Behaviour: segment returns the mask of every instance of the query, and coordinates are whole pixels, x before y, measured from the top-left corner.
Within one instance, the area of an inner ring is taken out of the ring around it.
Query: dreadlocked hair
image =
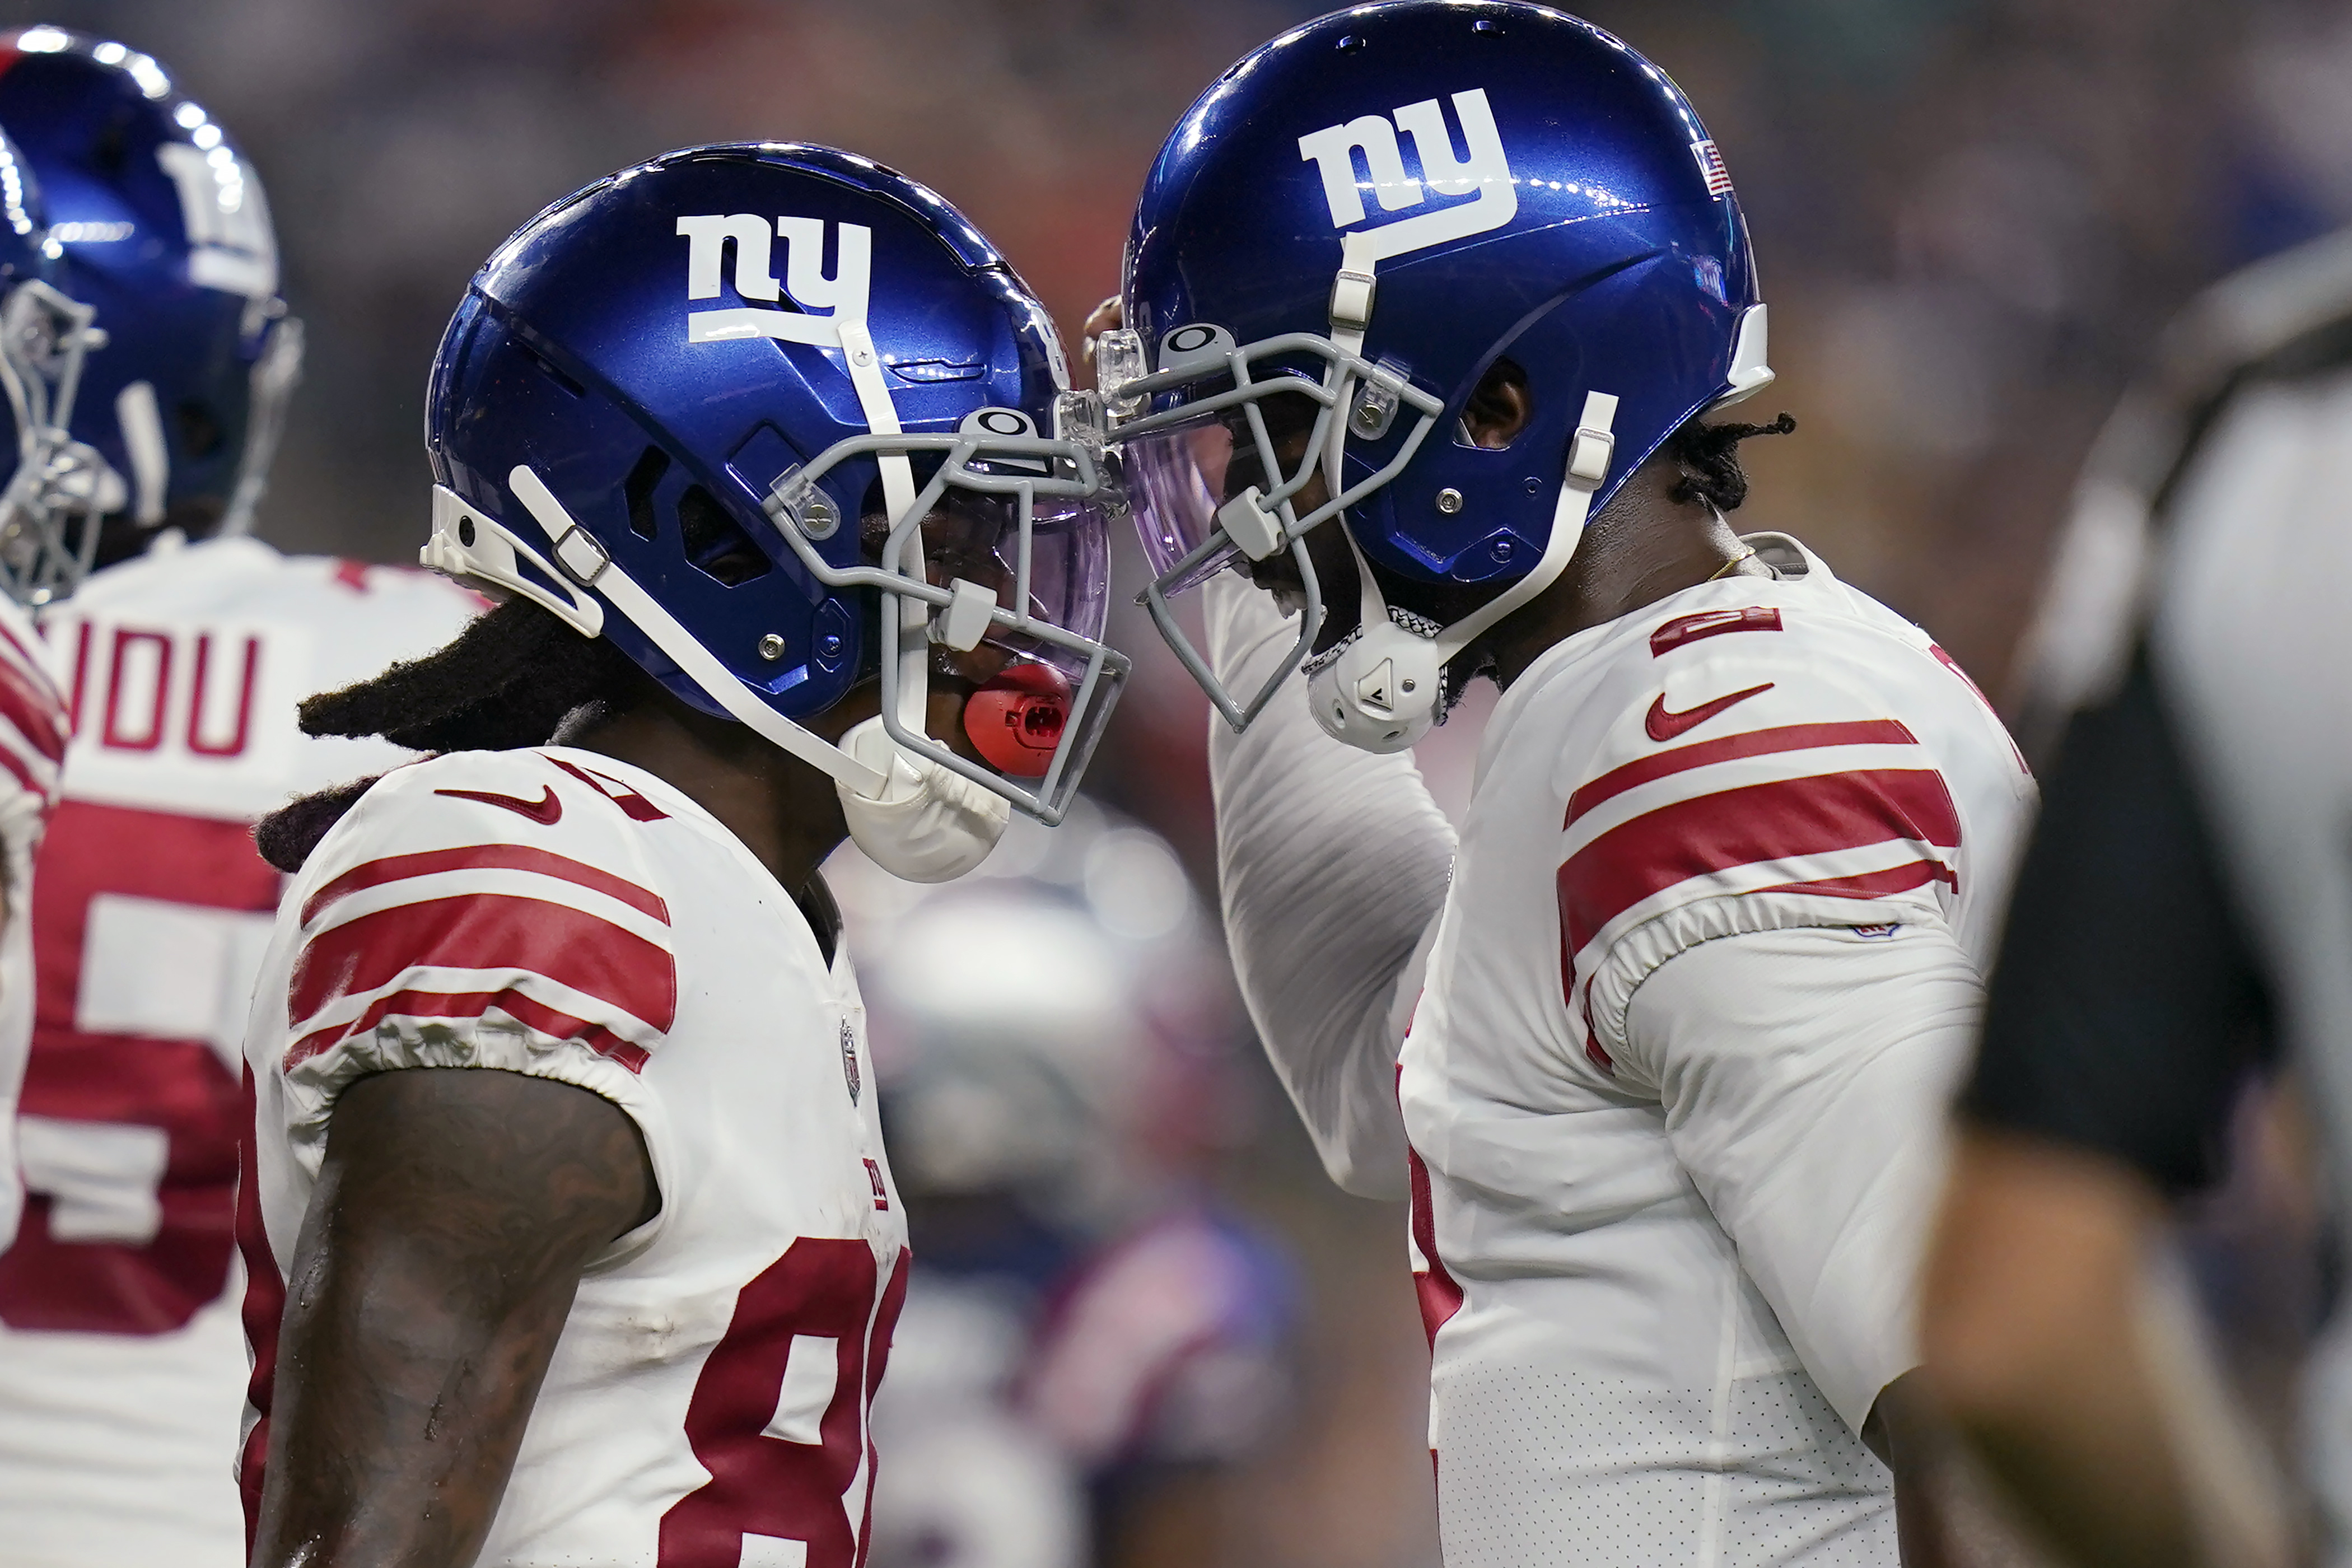
[[[266,862],[289,876],[299,872],[313,848],[382,775],[372,775],[303,795],[257,821],[252,830],[257,847]]]
[[[1670,494],[1676,502],[1704,501],[1720,512],[1735,510],[1746,501],[1749,484],[1736,450],[1740,442],[1753,437],[1788,435],[1797,428],[1793,416],[1784,412],[1774,420],[1763,425],[1738,423],[1705,424],[1694,417],[1676,429],[1666,442],[1665,450],[1681,470],[1683,476]]]
[[[432,752],[512,749],[546,743],[578,711],[592,707],[616,711],[632,704],[645,690],[645,678],[630,658],[606,638],[583,637],[533,602],[518,596],[480,616],[443,648],[417,659],[397,663],[370,679],[304,700],[299,710],[301,730],[311,736],[379,737],[407,749]],[[296,873],[320,841],[377,779],[371,776],[303,796],[257,822],[253,836],[264,859],[284,873]]]
[[[637,675],[637,666],[608,639],[585,637],[530,600],[516,597],[478,617],[445,647],[417,659],[397,663],[365,681],[306,699],[299,706],[300,726],[306,734],[326,737],[379,737],[407,749],[430,752],[510,749],[545,743],[570,712],[588,703],[625,696]]]

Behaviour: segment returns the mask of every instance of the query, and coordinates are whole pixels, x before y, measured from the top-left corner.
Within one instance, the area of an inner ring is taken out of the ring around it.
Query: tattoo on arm
[[[256,1568],[467,1568],[485,1540],[584,1265],[613,1239],[657,1213],[660,1198],[635,1125],[612,1102],[568,1084],[496,1070],[426,1068],[383,1072],[352,1085],[336,1104],[327,1155],[295,1251],[282,1333],[268,1468],[252,1563]]]

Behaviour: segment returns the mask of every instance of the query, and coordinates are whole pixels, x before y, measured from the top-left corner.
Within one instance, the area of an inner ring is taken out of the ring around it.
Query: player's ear
[[[1460,438],[1465,445],[1496,450],[1506,448],[1529,423],[1535,412],[1525,370],[1506,357],[1490,366],[1466,401],[1460,423]]]

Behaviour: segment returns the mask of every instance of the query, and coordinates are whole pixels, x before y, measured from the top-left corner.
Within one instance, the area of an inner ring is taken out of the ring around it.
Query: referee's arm
[[[2216,1173],[2231,1098],[2268,1040],[2266,987],[2234,914],[2156,680],[2143,652],[2115,698],[2074,718],[2045,789],[2043,809],[2021,871],[1989,999],[1981,1055],[1961,1100],[1954,1171],[1926,1282],[1922,1332],[1931,1385],[1963,1435],[2050,1543],[2080,1564],[2263,1564],[2285,1560],[2285,1537],[2261,1471],[2186,1328],[2186,1300],[2159,1283],[2158,1238],[2168,1198],[2207,1184]]]

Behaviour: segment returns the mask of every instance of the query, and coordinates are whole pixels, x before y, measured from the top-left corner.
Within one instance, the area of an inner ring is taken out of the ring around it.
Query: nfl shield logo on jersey
[[[853,1105],[857,1103],[862,1087],[861,1074],[854,1034],[849,1023],[845,1019],[839,1024],[839,1040],[845,1082]]]

